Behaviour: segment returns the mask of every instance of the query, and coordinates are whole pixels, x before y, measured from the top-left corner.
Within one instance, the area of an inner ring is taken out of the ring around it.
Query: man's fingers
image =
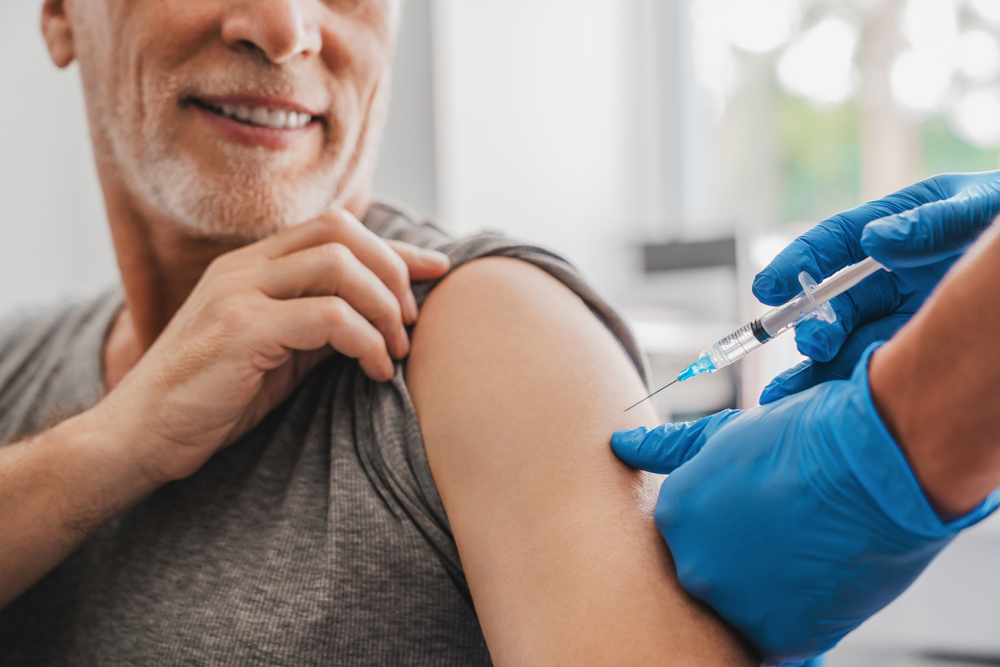
[[[409,350],[409,341],[404,327],[400,302],[387,286],[343,244],[328,243],[301,250],[273,260],[262,271],[260,287],[265,294],[276,299],[293,299],[304,296],[339,296],[374,325],[382,334],[393,357],[399,359],[405,357]]]
[[[435,250],[421,248],[405,242],[394,240],[385,241],[405,262],[409,270],[409,276],[411,281],[433,280],[444,275],[450,269],[450,258],[444,253]]]
[[[342,209],[335,209],[327,212],[312,220],[290,227],[259,243],[260,250],[269,258],[273,259],[324,243],[339,242],[353,229],[361,228],[361,230],[368,231],[350,212]]]
[[[328,296],[324,297],[307,297],[275,302],[274,314],[270,323],[272,339],[279,345],[290,350],[316,350],[328,345],[345,356],[358,359],[362,369],[372,380],[385,381],[391,379],[395,371],[382,334],[365,318],[340,297]]]
[[[339,243],[344,245],[387,286],[399,301],[406,324],[412,324],[416,319],[418,309],[410,288],[409,269],[403,259],[379,237],[346,211],[339,209],[327,212],[316,219],[285,231],[264,242],[262,246],[267,256],[274,259],[314,246],[329,243]]]
[[[890,268],[903,268],[927,265],[963,253],[990,226],[1000,210],[1000,181],[991,181],[969,186],[950,199],[930,203],[908,211],[877,220],[865,227],[860,242],[865,252]]]
[[[619,458],[636,468],[659,474],[669,474],[689,460],[699,452],[709,437],[725,424],[730,419],[738,415],[738,411],[726,410],[715,415],[692,422],[661,425],[651,430],[641,427],[636,429],[616,431],[612,437],[612,449]]]

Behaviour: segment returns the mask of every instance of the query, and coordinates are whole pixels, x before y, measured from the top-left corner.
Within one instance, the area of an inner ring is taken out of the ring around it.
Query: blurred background
[[[1000,142],[1000,0],[407,0],[395,67],[394,96],[376,179],[376,191],[438,221],[456,236],[490,229],[552,248],[568,259],[628,317],[650,355],[657,385],[670,380],[706,346],[762,310],[749,293],[750,280],[786,243],[818,220],[936,173],[996,169]],[[0,317],[26,305],[93,294],[118,278],[91,153],[77,73],[53,68],[38,31],[40,2],[4,0],[0,6],[0,83],[6,94],[0,96]],[[832,651],[829,667],[1000,664],[1000,518],[962,535],[905,595]],[[691,419],[725,407],[751,407],[768,379],[800,359],[789,336],[737,365],[658,395],[656,405],[663,419]]]

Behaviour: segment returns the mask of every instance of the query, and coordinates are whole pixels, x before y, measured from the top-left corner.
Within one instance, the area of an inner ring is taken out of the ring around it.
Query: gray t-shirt
[[[489,665],[490,660],[448,522],[431,474],[401,363],[392,382],[376,383],[364,376],[356,362],[337,354],[317,367],[286,401],[270,413],[253,431],[214,457],[189,478],[166,485],[97,532],[68,559],[0,613],[0,665]],[[117,289],[93,301],[21,316],[0,326],[0,441],[10,442],[94,404],[103,395],[101,352],[105,336],[123,300]],[[499,255],[519,258],[539,266],[569,286],[619,338],[644,378],[642,357],[621,319],[585,285],[570,265],[549,252],[487,234],[456,242],[429,223],[419,224],[390,206],[375,204],[363,220],[378,235],[447,251],[456,267],[478,257]],[[421,304],[434,284],[420,284],[413,288]]]

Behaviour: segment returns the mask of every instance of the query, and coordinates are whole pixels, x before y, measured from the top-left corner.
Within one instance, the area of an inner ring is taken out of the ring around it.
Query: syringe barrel
[[[807,316],[814,310],[814,306],[804,294],[801,294],[785,304],[772,309],[760,317],[761,325],[768,336],[772,338],[779,335]]]
[[[762,346],[768,338],[760,329],[760,321],[755,321],[744,326],[718,341],[705,351],[717,369],[727,366],[744,357],[754,350]]]
[[[822,306],[838,295],[850,289],[872,274],[885,267],[870,257],[853,265],[843,268],[827,278],[817,285],[807,273],[801,273],[799,279],[805,290],[792,300],[765,313],[760,319],[761,325],[770,337],[776,337],[791,327],[808,317],[817,315],[830,322],[834,321],[835,316],[830,306]]]
[[[835,296],[849,289],[871,274],[884,267],[873,259],[868,258],[859,263],[845,268],[833,275],[817,286],[810,276],[804,272],[798,276],[804,291],[787,303],[770,310],[758,319],[744,326],[718,341],[702,353],[702,358],[707,356],[716,369],[723,368],[746,356],[771,339],[783,333],[808,317],[820,317],[829,322],[834,321],[835,315],[830,306],[825,304]],[[703,368],[688,377],[707,370]]]

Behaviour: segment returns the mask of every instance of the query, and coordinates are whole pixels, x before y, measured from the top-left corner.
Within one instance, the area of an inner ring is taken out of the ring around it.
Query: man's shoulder
[[[626,321],[564,258],[550,250],[493,233],[482,234],[460,239],[441,249],[451,257],[453,269],[445,277],[432,283],[416,284],[413,289],[423,310],[437,311],[452,310],[476,314],[480,325],[496,317],[508,319],[515,313],[528,319],[520,324],[534,323],[551,328],[557,326],[557,312],[568,319],[564,324],[568,327],[578,316],[589,324],[599,324],[603,334],[616,340],[643,381],[647,378],[646,359]],[[444,327],[452,329],[468,319],[449,312],[442,317],[420,318],[445,322]],[[492,332],[504,326],[504,321],[485,327]],[[432,327],[419,325],[415,335]]]
[[[58,333],[67,329],[76,332],[97,318],[109,316],[119,309],[122,301],[119,289],[108,290],[97,296],[85,299],[64,299],[53,303],[22,306],[0,316],[0,358],[6,357],[15,349],[25,347],[35,349],[46,346]]]
[[[519,256],[492,255],[478,258],[461,265],[451,273],[428,295],[413,335],[413,348],[409,368],[419,372],[425,368],[457,364],[491,366],[498,357],[507,359],[507,368],[528,363],[539,369],[558,356],[580,349],[578,337],[583,334],[591,344],[597,339],[625,353],[634,342],[624,324],[609,306],[581,289],[586,284],[566,280]],[[631,365],[641,373],[641,367],[631,355],[622,355],[626,366]]]
[[[65,302],[51,304],[22,306],[0,317],[0,378],[3,377],[4,360],[8,360],[13,354],[24,349],[37,349],[45,346],[54,331],[58,331],[72,315],[72,311],[80,304]]]
[[[436,329],[453,331],[462,327],[487,328],[483,333],[535,324],[554,324],[556,313],[567,308],[575,310],[578,316],[587,313],[586,304],[573,289],[538,266],[517,256],[488,255],[463,263],[442,280],[428,296],[421,312],[421,318],[414,333],[417,338],[423,330]]]
[[[372,203],[362,221],[364,225],[384,239],[403,241],[420,247],[438,249],[454,242],[454,238],[442,229],[434,218],[422,216],[405,206],[400,204],[380,200]]]
[[[590,297],[579,285],[569,284],[540,266],[514,257],[490,256],[467,262],[452,272],[427,297],[412,336],[412,348],[407,368],[407,381],[425,437],[441,427],[448,434],[444,439],[465,430],[459,438],[467,442],[477,441],[470,432],[501,414],[526,422],[528,414],[544,407],[552,414],[561,410],[562,399],[579,406],[591,383],[602,383],[622,397],[643,393],[641,356],[638,360],[629,352],[635,341],[611,307]]]

